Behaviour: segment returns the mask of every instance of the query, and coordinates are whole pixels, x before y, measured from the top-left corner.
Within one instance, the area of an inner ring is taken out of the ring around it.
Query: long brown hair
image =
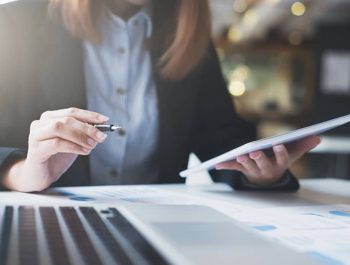
[[[191,72],[200,62],[206,54],[210,42],[211,28],[209,7],[208,0],[173,0],[169,1],[161,0],[153,0],[154,7],[169,5],[173,6],[162,11],[156,8],[156,12],[162,12],[163,24],[172,20],[168,17],[174,18],[173,28],[169,25],[166,38],[166,46],[158,62],[161,67],[160,71],[163,77],[173,79],[181,79]],[[51,0],[50,8],[59,6],[64,23],[69,30],[74,36],[94,42],[98,42],[100,37],[95,25],[96,17],[101,7],[102,0]]]

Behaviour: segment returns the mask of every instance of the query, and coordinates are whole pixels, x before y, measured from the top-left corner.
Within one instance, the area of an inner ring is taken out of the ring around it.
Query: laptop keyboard
[[[53,207],[8,206],[1,208],[0,231],[0,265],[21,265],[44,264],[63,265],[77,264],[88,265],[121,264],[125,265],[154,264],[169,264],[163,257],[116,208],[110,208],[99,210],[92,207]]]
[[[42,220],[46,220],[43,223],[44,234],[46,235],[49,248],[49,253],[52,261],[54,265],[66,264],[70,265],[71,263],[69,259],[67,249],[65,245],[61,228],[58,221],[57,215],[55,211],[52,207],[42,207],[38,210],[40,210],[40,216]]]
[[[0,264],[5,264],[6,261],[8,256],[9,245],[11,233],[12,224],[13,218],[13,214],[14,210],[13,207],[8,206],[6,207],[5,208],[2,229],[1,228],[0,255]]]
[[[96,234],[102,242],[102,243],[109,252],[113,258],[116,263],[119,264],[131,265],[134,263],[130,259],[127,254],[128,254],[119,243],[113,236],[111,232],[108,229],[106,225],[101,218],[93,208],[85,207],[79,208],[93,229]]]
[[[38,247],[36,227],[36,221],[35,212],[34,208],[30,207],[25,207],[21,206],[18,210],[18,229],[19,235],[18,239],[20,256],[19,254],[19,265],[30,264],[39,264],[38,255]]]
[[[127,220],[121,213],[115,209],[109,209],[113,212],[113,217],[107,218],[113,225],[123,236],[128,238],[138,253],[139,253],[147,260],[152,264],[163,264],[166,262],[163,258],[147,241]]]
[[[69,231],[72,236],[74,241],[86,265],[94,265],[94,264],[98,265],[102,264],[102,263],[82,223],[82,222],[77,214],[75,209],[71,207],[64,207],[59,209],[60,210],[67,226]]]

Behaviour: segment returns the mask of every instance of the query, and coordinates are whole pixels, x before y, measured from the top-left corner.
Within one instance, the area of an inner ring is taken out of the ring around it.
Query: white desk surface
[[[272,192],[233,191],[229,186],[223,184],[205,185],[151,185],[154,187],[178,191],[191,194],[201,194],[207,198],[218,199],[234,203],[245,205],[252,207],[273,207],[300,206],[330,204],[350,204],[350,181],[335,179],[305,179],[300,181],[301,185],[301,189],[297,193]]]
[[[167,185],[119,186],[112,186],[59,188],[48,190],[48,193],[59,191],[64,191],[75,192],[85,194],[94,193],[100,191],[109,190],[133,192],[135,194],[139,193],[142,198],[144,189],[149,192],[147,189],[154,188],[161,191],[174,191],[178,194],[187,195],[193,195],[204,198],[218,200],[255,208],[264,208],[292,206],[323,205],[321,204],[350,204],[350,181],[333,179],[306,179],[300,181],[301,185],[301,189],[297,193],[275,192],[262,192],[240,191],[235,191],[225,184],[197,185],[171,184]],[[26,202],[26,198],[31,199],[39,198],[34,203],[40,202],[40,198],[44,199],[43,193],[35,194],[30,194],[14,192],[0,192],[0,204],[11,202],[18,203],[26,203]],[[49,200],[51,204],[56,201]],[[49,196],[58,198],[61,196]],[[61,201],[56,200],[58,204]],[[29,199],[27,203],[31,203]]]

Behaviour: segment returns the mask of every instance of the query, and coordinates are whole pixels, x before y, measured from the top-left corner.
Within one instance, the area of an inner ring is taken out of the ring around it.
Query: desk
[[[58,188],[49,190],[45,193],[35,194],[28,194],[9,192],[0,192],[0,203],[24,204],[70,204],[87,205],[95,203],[108,204],[138,203],[149,204],[157,203],[162,204],[197,204],[209,206],[246,225],[267,238],[280,242],[296,250],[313,256],[324,264],[335,265],[350,264],[350,181],[330,179],[301,180],[302,188],[296,193],[267,193],[234,191],[228,186],[224,184],[202,185],[160,185],[138,186],[112,186],[73,188]]]
[[[301,185],[301,189],[295,193],[280,193],[248,192],[236,191],[232,192],[232,189],[224,185],[202,186],[188,186],[185,188],[177,185],[169,186],[168,187],[173,190],[181,190],[192,193],[194,192],[199,193],[208,198],[213,198],[249,206],[254,208],[271,207],[305,206],[311,205],[334,204],[350,204],[350,181],[333,179],[305,179],[300,181]]]
[[[147,202],[153,203],[157,202],[158,197],[167,197],[167,199],[161,202],[166,204],[183,203],[188,198],[200,200],[204,198],[210,200],[217,201],[261,209],[263,208],[303,206],[333,204],[350,204],[350,181],[333,179],[306,179],[300,181],[301,185],[301,189],[295,193],[274,192],[272,193],[265,192],[235,191],[230,187],[225,184],[197,185],[170,184],[162,185],[145,185],[123,186],[75,187],[50,189],[43,193],[33,194],[13,192],[0,192],[0,202],[3,204],[8,203],[23,204],[23,202],[31,203],[31,202],[45,205],[53,203],[63,204],[72,203],[82,204],[91,203],[104,203],[125,202],[124,200],[120,200],[120,196],[128,197],[130,192],[132,192],[131,197],[135,196],[135,202],[143,202],[142,198],[153,198]],[[93,195],[100,190],[98,200],[90,200],[85,196]],[[104,196],[102,191],[115,191],[116,193],[112,195]],[[69,194],[77,193],[74,200],[69,200]],[[158,193],[149,194],[153,189],[162,192]],[[175,195],[181,195],[181,198]]]

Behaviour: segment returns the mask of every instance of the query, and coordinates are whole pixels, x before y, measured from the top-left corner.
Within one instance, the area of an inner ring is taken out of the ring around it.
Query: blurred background
[[[241,115],[257,124],[259,137],[266,137],[350,113],[350,0],[307,0],[303,1],[285,0],[211,0],[214,38],[232,99]],[[324,134],[322,144],[293,166],[293,172],[302,177],[327,177],[350,178],[350,126],[344,126]]]
[[[213,22],[213,36],[230,93],[239,113],[247,119],[257,124],[259,137],[265,137],[286,132],[307,125],[350,113],[350,0],[306,0],[302,1],[286,0],[210,0]],[[292,166],[292,171],[302,178],[323,177],[350,178],[350,126],[343,126],[324,135],[321,145]],[[9,0],[0,0],[0,4],[10,2]]]

